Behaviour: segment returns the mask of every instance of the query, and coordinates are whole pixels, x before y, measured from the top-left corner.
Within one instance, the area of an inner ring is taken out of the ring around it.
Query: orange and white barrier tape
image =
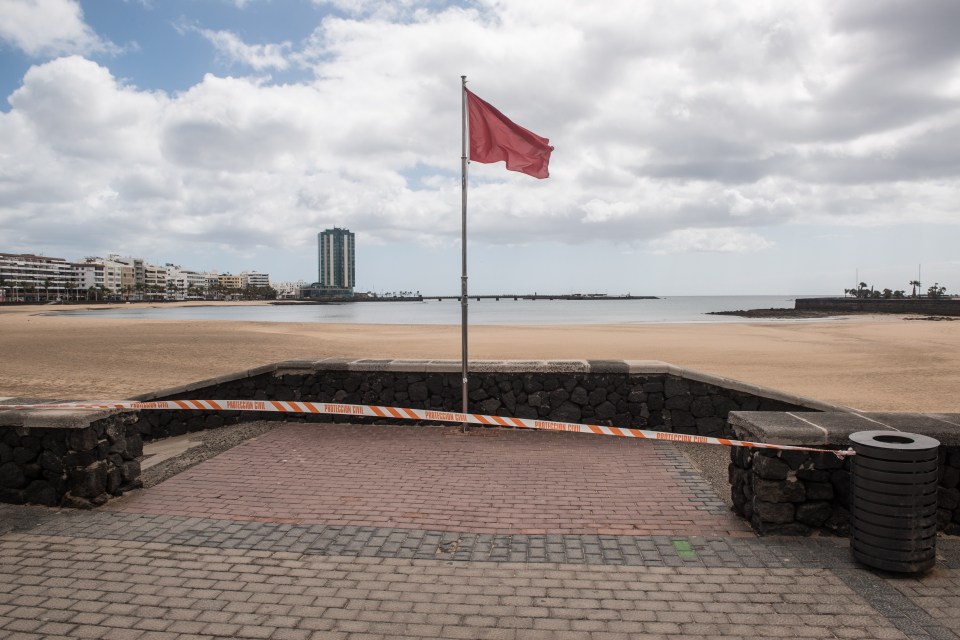
[[[144,402],[128,401],[94,402],[70,402],[50,404],[30,404],[24,405],[0,404],[0,410],[26,410],[102,410],[107,409],[158,410],[246,411],[309,414],[327,414],[458,423],[468,423],[497,427],[507,427],[592,434],[699,444],[707,444],[765,449],[831,453],[840,457],[854,455],[853,449],[843,450],[822,449],[790,445],[779,445],[704,436],[618,427],[477,414],[395,407],[295,401],[247,400],[162,400]]]

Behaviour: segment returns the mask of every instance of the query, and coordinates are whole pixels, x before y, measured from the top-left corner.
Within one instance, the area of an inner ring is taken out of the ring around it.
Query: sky
[[[39,254],[70,259],[115,253],[202,270],[269,272],[272,280],[317,280],[317,232],[336,225],[356,232],[358,290],[452,294],[460,290],[461,180],[461,74],[472,91],[555,146],[548,179],[538,180],[496,164],[471,163],[467,182],[470,292],[566,292],[647,295],[838,294],[857,283],[910,291],[910,279],[960,292],[960,3],[955,0],[891,1],[561,0],[1,0],[0,5],[0,252]]]

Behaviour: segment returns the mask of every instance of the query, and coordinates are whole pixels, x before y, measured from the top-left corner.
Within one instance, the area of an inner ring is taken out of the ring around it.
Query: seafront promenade
[[[715,488],[727,482],[722,466],[706,479],[697,460],[674,444],[554,433],[484,431],[462,436],[457,429],[281,424],[267,432],[152,486],[87,512],[0,504],[0,638],[150,638],[591,638],[957,638],[960,625],[960,539],[941,535],[935,570],[919,578],[882,575],[853,564],[845,537],[760,538],[730,512]],[[472,358],[662,358],[684,366],[866,410],[957,412],[960,324],[861,318],[828,323],[474,328]],[[456,357],[460,331],[446,327],[152,321],[43,316],[7,311],[0,315],[0,347],[6,357],[0,375],[0,396],[109,400],[252,368],[282,358],[343,355],[355,358]]]
[[[955,638],[960,624],[960,539],[941,536],[937,568],[920,578],[881,575],[853,564],[845,538],[759,538],[734,516],[685,455],[672,444],[571,434],[497,430],[461,434],[457,428],[404,428],[381,426],[281,424],[261,435],[153,486],[89,512],[0,505],[0,637],[9,638],[485,638],[892,638]]]

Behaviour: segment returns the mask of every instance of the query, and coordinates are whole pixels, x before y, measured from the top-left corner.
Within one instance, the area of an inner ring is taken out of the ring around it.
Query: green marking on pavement
[[[684,540],[673,540],[672,544],[679,557],[683,559],[696,559],[696,552],[693,550],[688,541]]]

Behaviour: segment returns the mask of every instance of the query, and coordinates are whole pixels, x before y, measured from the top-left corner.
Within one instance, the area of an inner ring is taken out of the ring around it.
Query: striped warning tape
[[[328,414],[459,423],[469,423],[487,426],[511,427],[540,430],[571,432],[700,444],[707,444],[765,449],[831,453],[841,457],[854,455],[853,449],[835,450],[789,445],[778,445],[713,437],[629,428],[477,414],[395,407],[297,401],[251,400],[161,400],[144,402],[128,401],[94,402],[69,402],[49,404],[0,404],[0,410],[12,409],[49,410],[75,409],[86,410],[121,409],[144,410],[184,410],[273,412],[305,414]]]

